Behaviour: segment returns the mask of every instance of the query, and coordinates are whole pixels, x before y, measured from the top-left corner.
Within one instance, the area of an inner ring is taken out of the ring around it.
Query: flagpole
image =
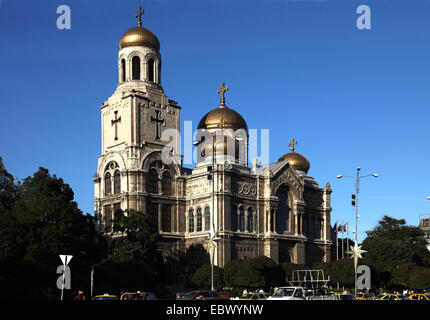
[[[337,226],[338,221],[336,221],[336,260],[340,259],[339,258],[339,255],[338,248],[339,250],[338,246],[339,248],[338,241],[338,224]]]
[[[341,223],[342,229],[341,228],[342,235],[342,260],[344,257],[344,224],[342,219],[342,225]]]

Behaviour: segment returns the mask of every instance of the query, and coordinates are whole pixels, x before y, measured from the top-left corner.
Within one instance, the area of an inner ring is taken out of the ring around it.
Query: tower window
[[[121,62],[121,82],[125,82],[126,80],[126,64],[125,59],[122,59]]]
[[[151,168],[149,171],[149,178],[148,192],[151,193],[158,193],[158,174],[156,169],[155,168]]]
[[[147,65],[148,67],[148,80],[152,82],[154,82],[154,61],[151,57],[148,61]]]
[[[140,58],[136,56],[132,58],[132,79],[135,80],[140,80]]]
[[[162,175],[162,190],[163,194],[167,195],[171,195],[172,193],[172,180],[169,171],[164,171]]]
[[[205,227],[205,231],[209,231],[210,229],[210,208],[208,207],[206,207],[204,211],[204,218],[205,224],[204,222]]]
[[[111,175],[108,171],[105,175],[105,196],[111,195]]]
[[[188,223],[189,227],[188,225],[188,231],[190,232],[194,232],[194,212],[191,208],[191,210],[189,210]]]
[[[114,194],[119,194],[121,191],[121,184],[120,171],[118,170],[116,170],[114,174]]]
[[[202,231],[202,212],[201,208],[198,208],[197,211],[197,216],[196,214],[197,220],[197,230],[195,231],[200,232]]]

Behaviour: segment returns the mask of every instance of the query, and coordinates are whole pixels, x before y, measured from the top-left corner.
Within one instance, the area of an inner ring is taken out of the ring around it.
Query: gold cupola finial
[[[221,94],[220,106],[225,106],[225,92],[229,90],[229,88],[225,86],[225,84],[223,81],[221,84],[221,88],[216,91],[218,92],[216,93]]]
[[[294,138],[292,138],[291,142],[287,145],[291,147],[291,152],[294,153],[295,149],[295,147],[293,146],[297,145],[297,140],[296,142]]]
[[[138,26],[141,27],[141,17],[144,13],[144,9],[143,11],[142,7],[139,7],[139,10],[137,14],[136,13],[136,18],[138,18]]]

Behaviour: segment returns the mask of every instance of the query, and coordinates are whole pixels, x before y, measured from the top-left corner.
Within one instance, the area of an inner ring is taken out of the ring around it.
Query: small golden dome
[[[198,125],[198,129],[230,129],[237,130],[242,128],[248,131],[248,128],[246,122],[240,114],[224,105],[220,105],[219,107],[207,113],[201,120]]]
[[[160,47],[159,41],[155,35],[149,30],[143,27],[139,26],[130,29],[124,33],[120,40],[120,49],[131,46],[140,46],[149,47],[159,51]]]
[[[284,155],[278,159],[278,162],[284,161],[288,161],[293,169],[296,170],[305,172],[307,174],[310,168],[310,164],[308,160],[302,155],[294,152],[294,146],[298,143],[293,140],[289,143],[289,146],[291,146],[291,152]]]

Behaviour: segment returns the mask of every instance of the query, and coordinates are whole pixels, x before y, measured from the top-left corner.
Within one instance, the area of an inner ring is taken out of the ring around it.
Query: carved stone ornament
[[[254,196],[256,195],[256,188],[254,184],[246,182],[236,182],[233,186],[233,192],[239,194],[249,195]]]
[[[206,180],[199,179],[201,180],[196,180],[189,183],[186,188],[186,196],[190,196],[194,195],[205,194],[209,193],[211,189],[211,184]]]
[[[273,194],[277,190],[280,185],[284,183],[288,183],[292,188],[300,192],[298,194],[302,194],[304,190],[304,188],[301,182],[292,174],[290,170],[287,170],[284,172],[277,178],[272,182],[271,187]]]

